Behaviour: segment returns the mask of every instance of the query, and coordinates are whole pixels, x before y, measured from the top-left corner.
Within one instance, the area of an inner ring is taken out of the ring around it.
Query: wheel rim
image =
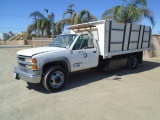
[[[132,61],[132,66],[134,69],[137,65],[137,59],[134,57]]]
[[[50,84],[53,88],[57,88],[61,87],[64,82],[64,75],[61,71],[57,71],[53,73],[50,78]]]

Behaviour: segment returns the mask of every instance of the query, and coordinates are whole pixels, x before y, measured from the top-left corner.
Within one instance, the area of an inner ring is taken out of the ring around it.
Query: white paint
[[[67,48],[53,47],[37,47],[39,48],[34,48],[22,50],[18,51],[17,54],[20,55],[30,56],[40,53],[49,52],[53,51],[51,52],[60,51],[65,51],[66,49]]]

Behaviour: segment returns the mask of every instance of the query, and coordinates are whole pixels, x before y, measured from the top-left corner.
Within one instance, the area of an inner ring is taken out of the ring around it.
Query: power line
[[[29,15],[10,15],[0,14],[1,17],[27,17]]]
[[[27,29],[25,28],[13,27],[0,27],[0,29]]]

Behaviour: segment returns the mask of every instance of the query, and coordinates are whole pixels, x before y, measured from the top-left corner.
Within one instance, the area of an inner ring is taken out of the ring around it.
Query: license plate
[[[17,77],[17,73],[13,73],[13,78],[16,79]]]

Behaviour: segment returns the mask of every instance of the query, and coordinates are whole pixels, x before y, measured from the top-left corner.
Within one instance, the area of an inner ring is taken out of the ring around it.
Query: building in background
[[[1,33],[0,36],[0,40],[3,41],[8,39],[14,36],[15,34],[10,31],[8,32],[10,33]]]
[[[5,40],[9,39],[9,37],[8,33],[1,33],[1,40]]]

